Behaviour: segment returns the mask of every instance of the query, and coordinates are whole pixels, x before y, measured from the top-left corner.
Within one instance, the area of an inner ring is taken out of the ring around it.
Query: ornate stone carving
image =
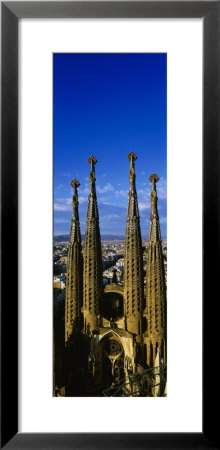
[[[99,218],[95,182],[95,164],[98,162],[92,154],[87,161],[91,166],[89,182],[90,180],[90,190],[88,200],[87,218],[86,227],[84,251],[83,289],[83,301],[84,323],[84,330],[87,334],[91,334],[96,327],[100,325],[98,318],[100,315],[100,302],[103,291],[102,276],[102,260],[101,243],[99,223]]]
[[[78,194],[77,190],[80,183],[75,179],[70,183],[74,190],[73,199],[72,204],[73,208],[69,241],[68,258],[67,268],[66,285],[65,308],[65,343],[69,340],[73,332],[73,327],[81,328],[81,318],[82,296],[82,284],[83,264],[81,244],[81,239],[78,206]]]
[[[84,250],[82,255],[78,205],[78,192],[79,182],[75,179],[70,183],[74,190],[72,203],[73,209],[69,242],[68,261],[66,284],[65,319],[65,342],[70,339],[75,326],[81,330],[82,316],[83,311],[83,333],[88,336],[83,336],[82,342],[86,342],[93,380],[93,388],[101,389],[100,386],[109,386],[124,377],[126,373],[131,374],[148,365],[152,367],[166,362],[166,288],[161,236],[157,203],[158,202],[156,184],[160,179],[154,172],[149,179],[152,184],[151,195],[151,210],[149,236],[147,252],[146,285],[146,310],[143,312],[144,302],[144,286],[143,253],[136,185],[135,163],[137,156],[134,152],[130,152],[127,158],[130,162],[129,173],[129,185],[124,258],[124,286],[117,284],[116,271],[114,274],[113,283],[103,286],[102,275],[102,257],[96,189],[95,166],[97,162],[96,158],[92,155],[87,159],[90,166],[90,187],[88,203]],[[142,330],[143,316],[148,329]],[[105,336],[106,330],[113,330]]]
[[[128,159],[130,162],[129,177],[130,183],[128,197],[127,222],[126,225],[125,248],[124,277],[124,303],[125,301],[124,311],[126,322],[127,330],[137,335],[137,339],[141,338],[142,328],[142,319],[144,295],[143,278],[143,259],[142,244],[137,196],[135,181],[135,167],[134,162],[137,158],[137,155],[133,152],[129,152]]]
[[[158,212],[157,207],[157,197],[156,184],[160,178],[156,174],[152,174],[148,180],[152,183],[151,198],[151,210],[149,236],[148,242],[147,255],[146,284],[146,306],[147,328],[147,340],[146,340],[148,349],[147,354],[148,363],[150,366],[154,365],[157,354],[159,354],[159,360],[163,359],[163,364],[166,360],[166,291],[165,278],[164,263],[162,249],[162,244]]]

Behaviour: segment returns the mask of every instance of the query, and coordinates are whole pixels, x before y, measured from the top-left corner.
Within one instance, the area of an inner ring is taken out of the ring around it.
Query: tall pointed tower
[[[101,243],[99,223],[99,218],[97,202],[95,180],[96,182],[95,173],[95,164],[98,162],[94,156],[90,156],[88,162],[91,166],[89,182],[90,180],[90,191],[88,199],[88,203],[87,218],[85,239],[84,254],[83,292],[84,331],[86,334],[90,335],[93,330],[98,326],[100,326],[100,304],[103,291],[102,274],[102,260]]]
[[[156,184],[159,178],[156,174],[152,174],[148,180],[152,183],[151,198],[151,210],[149,236],[147,252],[147,264],[146,287],[146,306],[147,328],[147,364],[152,367],[155,366],[156,357],[160,363],[166,363],[166,293],[165,276],[164,263],[162,249],[162,244],[157,204],[158,196],[157,198]]]
[[[80,226],[78,208],[78,194],[77,189],[81,183],[74,179],[71,184],[74,190],[73,201],[72,200],[73,209],[69,242],[66,287],[65,310],[65,341],[66,343],[72,334],[74,327],[81,328],[81,312],[83,293],[83,285],[82,281],[83,271],[83,264],[81,242]]]
[[[124,306],[125,324],[127,331],[137,335],[137,341],[140,342],[142,330],[142,319],[144,295],[143,278],[143,260],[142,243],[140,227],[140,220],[138,206],[135,178],[135,164],[134,162],[137,158],[136,153],[132,152],[128,154],[128,160],[130,161],[129,178],[130,182],[128,198],[128,204],[126,228],[125,245],[124,274],[124,300],[125,304]]]

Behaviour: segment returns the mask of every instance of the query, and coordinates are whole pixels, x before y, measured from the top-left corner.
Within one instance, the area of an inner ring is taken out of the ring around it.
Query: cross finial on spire
[[[149,178],[149,180],[152,184],[151,197],[152,211],[156,210],[157,206],[157,202],[158,198],[157,199],[156,183],[158,182],[159,178],[157,174],[153,173]]]
[[[153,173],[149,178],[149,180],[152,184],[152,191],[156,191],[156,183],[158,182],[159,178],[159,176],[157,174]]]
[[[96,158],[92,155],[88,158],[88,162],[91,166],[90,175],[89,181],[92,183],[94,183],[96,181],[95,176],[95,167],[94,167],[97,162],[98,162]],[[91,185],[92,187],[92,184]]]
[[[131,162],[131,166],[133,166],[133,162],[137,159],[137,155],[132,151],[128,154],[128,157],[127,157],[130,162]]]
[[[134,162],[137,158],[137,156],[132,150],[128,155],[128,157],[127,157],[130,162],[129,176],[130,182],[130,189],[133,185],[134,187],[135,179],[135,173]]]
[[[78,180],[74,179],[73,179],[70,184],[75,190],[80,186],[80,184]]]
[[[75,179],[74,179],[70,182],[72,183],[70,183],[74,190],[73,201],[72,200],[72,205],[78,205],[78,194],[77,190],[80,185],[79,181]]]
[[[154,185],[157,181],[158,183],[159,178],[157,174],[154,173],[150,175],[152,176],[149,177],[149,181],[153,184],[154,182]]]
[[[92,166],[96,164],[98,162],[96,158],[92,155],[88,158],[88,163]]]

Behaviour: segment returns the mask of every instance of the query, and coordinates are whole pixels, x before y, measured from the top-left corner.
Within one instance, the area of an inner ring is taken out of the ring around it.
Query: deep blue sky
[[[69,233],[72,208],[72,190],[70,183],[73,178],[77,178],[81,184],[79,189],[81,233],[85,231],[86,214],[89,184],[88,180],[89,172],[88,158],[92,153],[98,160],[96,167],[97,192],[101,234],[125,234],[126,214],[129,182],[128,173],[129,168],[128,153],[132,150],[137,154],[136,169],[136,181],[141,221],[142,237],[148,236],[150,208],[150,185],[148,179],[151,172],[156,172],[161,179],[157,184],[159,200],[158,204],[161,224],[162,237],[166,239],[166,204],[167,142],[167,59],[166,54],[54,54],[54,235]]]

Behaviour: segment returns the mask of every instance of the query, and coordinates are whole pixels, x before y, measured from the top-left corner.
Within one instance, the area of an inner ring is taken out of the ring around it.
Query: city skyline
[[[143,238],[148,235],[150,213],[150,183],[148,179],[152,172],[158,173],[160,180],[157,185],[158,197],[158,207],[160,218],[162,238],[166,240],[166,54],[54,54],[54,235],[69,234],[72,209],[72,190],[70,183],[74,177],[80,181],[79,192],[79,212],[82,235],[84,235],[89,187],[89,168],[87,162],[89,156],[93,153],[99,162],[96,166],[97,192],[100,220],[101,235],[125,235],[126,218],[129,183],[127,172],[127,154],[133,149],[138,157],[135,165],[138,200],[141,220],[141,229]]]

